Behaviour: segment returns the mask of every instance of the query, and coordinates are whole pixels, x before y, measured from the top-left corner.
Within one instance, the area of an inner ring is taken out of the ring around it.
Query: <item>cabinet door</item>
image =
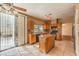
[[[36,43],[36,35],[33,34],[29,34],[29,44],[33,44]]]
[[[18,36],[17,37],[18,45],[23,45],[25,43],[24,36],[24,16],[23,15],[19,15],[17,21],[17,30]]]

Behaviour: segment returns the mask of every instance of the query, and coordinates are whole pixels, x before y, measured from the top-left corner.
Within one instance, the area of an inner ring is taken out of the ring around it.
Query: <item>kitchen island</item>
[[[48,53],[53,47],[54,49],[55,43],[55,35],[47,34],[43,34],[45,35],[40,35],[39,38],[39,47],[40,51],[44,53]]]

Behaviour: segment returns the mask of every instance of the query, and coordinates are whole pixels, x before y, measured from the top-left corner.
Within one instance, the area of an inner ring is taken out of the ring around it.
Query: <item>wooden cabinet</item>
[[[45,34],[42,38],[40,35],[39,39],[40,37],[39,44],[39,48],[41,52],[46,53],[47,53],[54,47],[55,43],[55,36],[53,36],[49,34],[46,35]]]
[[[30,20],[29,22],[28,20],[28,28],[30,32],[34,29],[34,22]]]
[[[57,19],[57,27],[58,31],[56,35],[56,40],[62,40],[62,24],[60,20],[61,19]]]
[[[56,38],[56,40],[62,40],[62,33],[57,33]]]
[[[45,29],[46,29],[50,30],[51,28],[51,21],[45,21],[44,28]]]
[[[33,34],[29,34],[29,44],[33,44],[36,43],[36,35]]]

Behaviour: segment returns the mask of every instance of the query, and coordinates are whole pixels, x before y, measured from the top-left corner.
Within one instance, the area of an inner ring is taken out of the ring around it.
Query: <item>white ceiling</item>
[[[65,19],[65,17],[69,16],[73,17],[74,15],[74,4],[70,3],[18,3],[13,5],[16,5],[27,9],[27,14],[38,17],[44,19],[46,19],[45,15],[48,15],[49,13],[53,14],[51,15],[53,20],[54,19],[55,19],[59,17],[63,19]]]

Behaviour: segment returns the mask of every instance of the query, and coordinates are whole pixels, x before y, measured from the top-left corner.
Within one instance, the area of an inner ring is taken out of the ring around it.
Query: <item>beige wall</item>
[[[62,24],[62,35],[68,36],[72,36],[72,23],[66,23]]]
[[[63,23],[73,23],[74,18],[75,14],[74,16],[68,15],[64,15],[65,17],[64,16],[65,20],[64,18]]]

